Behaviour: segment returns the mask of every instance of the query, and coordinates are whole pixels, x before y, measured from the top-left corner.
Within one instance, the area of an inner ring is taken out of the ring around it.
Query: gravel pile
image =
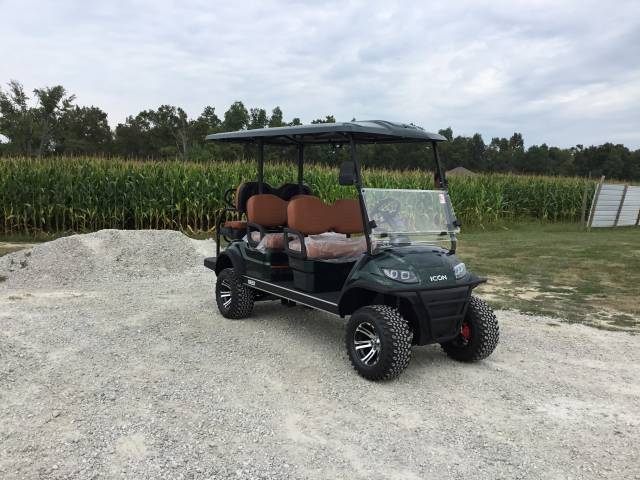
[[[640,337],[561,323],[553,319],[498,311],[502,341],[488,361],[470,365],[450,361],[437,346],[414,348],[411,365],[397,381],[371,384],[351,370],[343,345],[344,320],[303,308],[284,308],[277,302],[258,303],[251,319],[229,321],[218,315],[212,295],[215,275],[202,266],[202,256],[213,253],[213,243],[194,241],[174,232],[104,232],[58,240],[0,260],[0,274],[9,278],[0,284],[0,479],[327,479],[422,479],[426,478],[563,479],[640,478]]]
[[[8,285],[19,286],[41,287],[83,285],[88,283],[121,281],[138,278],[156,278],[166,275],[177,275],[193,271],[201,267],[203,257],[213,255],[215,250],[215,242],[194,240],[176,231],[142,230],[138,231],[116,230],[102,230],[95,233],[65,237],[35,246],[31,249],[17,252],[0,258],[0,271],[8,280]]]

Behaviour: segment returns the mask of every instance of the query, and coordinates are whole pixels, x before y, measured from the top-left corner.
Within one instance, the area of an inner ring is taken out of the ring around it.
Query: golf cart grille
[[[436,341],[453,338],[458,334],[462,320],[465,314],[471,291],[469,286],[420,292],[420,296],[428,315],[432,338]]]

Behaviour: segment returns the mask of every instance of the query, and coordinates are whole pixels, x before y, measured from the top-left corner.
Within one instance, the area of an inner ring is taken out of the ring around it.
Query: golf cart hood
[[[355,269],[349,281],[355,283],[365,280],[376,284],[382,289],[401,291],[449,288],[463,285],[478,284],[486,280],[466,271],[456,279],[455,266],[462,264],[456,257],[441,247],[430,245],[411,245],[384,249],[375,255],[364,259],[359,268]],[[394,273],[393,270],[400,272],[395,280],[389,276]],[[401,276],[406,276],[410,281],[401,281]]]

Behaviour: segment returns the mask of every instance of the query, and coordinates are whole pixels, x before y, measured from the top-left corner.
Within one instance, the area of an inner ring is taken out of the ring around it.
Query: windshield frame
[[[358,159],[356,153],[356,144],[353,136],[350,137],[351,157],[354,167],[354,180],[353,184],[356,188],[360,205],[363,224],[363,232],[366,239],[367,247],[367,255],[373,255],[375,250],[372,239],[372,226],[369,217],[363,194],[363,186],[361,171]],[[441,191],[446,195],[449,205],[452,205],[448,193],[448,183],[445,172],[441,163],[436,141],[430,141],[435,167],[434,183],[437,191]],[[457,238],[455,229],[459,229],[461,223],[455,218],[452,207],[447,210],[447,222],[451,233],[449,233],[450,246],[448,250],[448,255],[455,254],[457,247]]]

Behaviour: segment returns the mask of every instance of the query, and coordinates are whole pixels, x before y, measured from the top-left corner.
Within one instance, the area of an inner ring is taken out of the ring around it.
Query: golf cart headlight
[[[414,272],[406,270],[391,269],[387,268],[383,268],[382,271],[385,276],[395,281],[398,281],[404,283],[417,283],[418,279]]]
[[[458,263],[458,264],[454,266],[454,271],[455,277],[456,279],[460,279],[465,276],[467,272],[465,263]]]

